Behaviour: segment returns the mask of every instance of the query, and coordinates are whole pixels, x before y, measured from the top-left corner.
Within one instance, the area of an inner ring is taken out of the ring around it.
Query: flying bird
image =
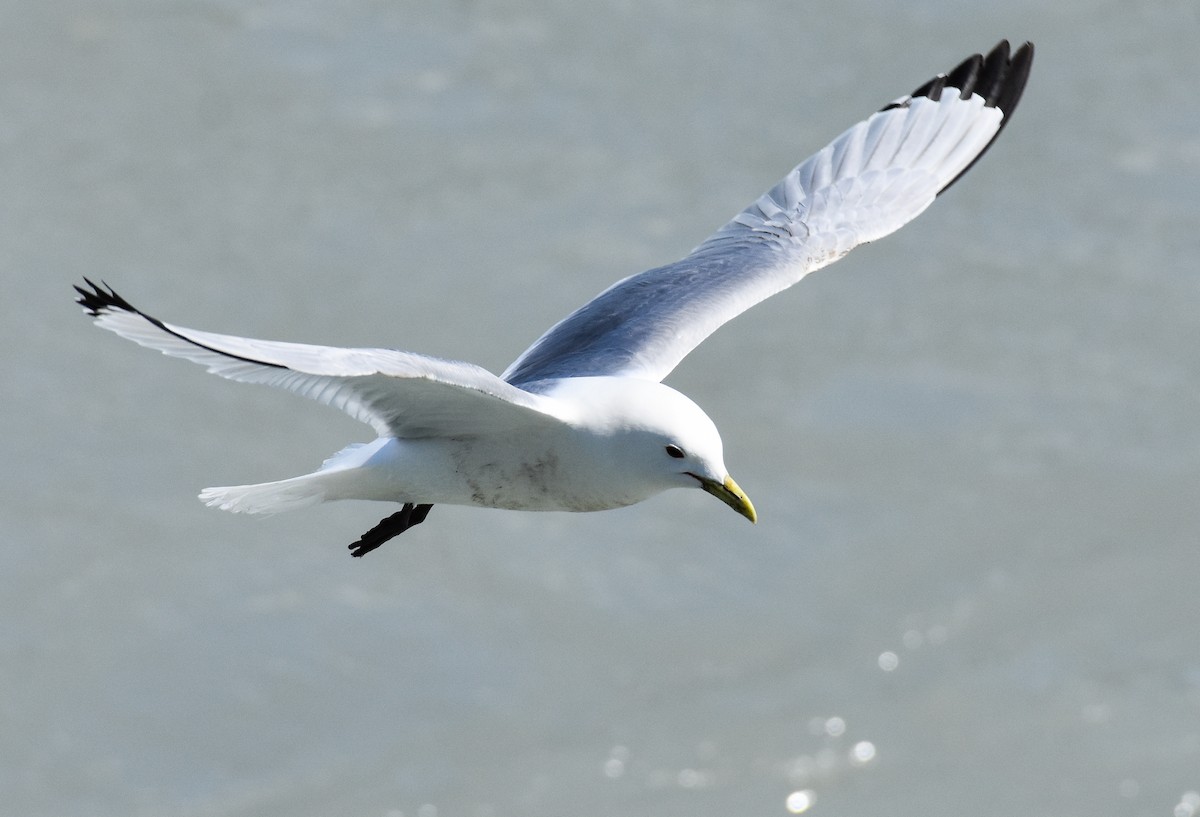
[[[199,496],[207,505],[233,512],[270,514],[343,498],[399,502],[403,506],[348,547],[359,557],[424,520],[435,502],[532,511],[596,511],[635,504],[672,487],[695,488],[708,492],[754,523],[757,510],[724,466],[722,440],[713,422],[692,400],[661,382],[687,354],[727,320],[844,256],[854,247],[888,235],[919,215],[978,160],[1005,127],[1023,92],[1034,56],[1031,42],[1014,51],[1002,40],[986,57],[976,54],[856,124],[803,163],[682,259],[620,280],[549,329],[498,377],[479,366],[387,348],[342,348],[251,339],[184,328],[151,317],[107,286],[84,279],[77,301],[99,326],[144,346],[205,365],[209,371],[233,380],[277,386],[342,410],[373,427],[378,439],[339,450],[312,473],[274,482],[204,489]]]

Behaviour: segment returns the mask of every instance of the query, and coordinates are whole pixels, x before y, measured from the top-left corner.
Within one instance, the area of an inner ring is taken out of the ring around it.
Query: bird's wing
[[[77,287],[78,301],[100,326],[144,346],[205,365],[208,371],[233,380],[272,385],[330,405],[371,426],[381,436],[407,437],[460,436],[497,432],[550,420],[552,407],[547,399],[514,387],[478,366],[393,350],[344,348],[259,340],[199,331],[165,323],[138,310],[115,292],[86,280],[88,288]]]
[[[886,236],[919,215],[987,150],[1009,119],[1025,87],[1034,51],[1029,42],[1010,55],[1008,41],[1002,41],[985,57],[975,55],[847,130],[680,261],[621,280],[550,329],[501,375],[510,383],[531,385],[540,380],[574,376],[619,375],[660,380],[714,330],[749,307],[799,281],[804,276],[839,259],[856,246]]]

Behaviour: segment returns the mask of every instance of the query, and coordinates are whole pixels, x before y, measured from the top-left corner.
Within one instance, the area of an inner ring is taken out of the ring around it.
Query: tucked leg
[[[359,540],[348,546],[353,557],[360,557],[373,550],[412,527],[424,521],[433,506],[432,504],[423,504],[405,503],[400,511],[382,520],[374,527],[362,535]]]

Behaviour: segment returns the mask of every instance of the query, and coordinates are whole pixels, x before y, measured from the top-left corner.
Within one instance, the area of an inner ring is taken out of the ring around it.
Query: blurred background
[[[416,2],[281,0],[6,0],[0,4],[0,262],[7,295],[0,335],[5,463],[0,482],[0,813],[30,817],[365,815],[404,817],[823,815],[1200,815],[1200,272],[1196,268],[1200,211],[1200,14],[1191,0],[837,3],[659,0]],[[1011,126],[979,165],[915,223],[766,303],[710,338],[667,381],[703,405],[724,433],[727,463],[761,511],[755,528],[699,492],[672,492],[630,509],[590,515],[512,513],[438,506],[427,523],[358,561],[344,547],[394,508],[350,502],[257,521],[203,508],[199,488],[298,475],[371,430],[330,409],[275,391],[226,382],[95,329],[72,302],[71,283],[101,277],[150,313],[185,326],[273,339],[404,348],[501,369],[545,328],[618,278],[678,258],[844,128],[1001,37],[1037,43],[1032,80]]]

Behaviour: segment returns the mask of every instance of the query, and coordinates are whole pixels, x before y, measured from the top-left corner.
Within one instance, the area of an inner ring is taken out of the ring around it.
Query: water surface
[[[4,2],[0,38],[0,235],[8,302],[4,324],[4,568],[0,575],[0,812],[16,815],[367,815],[417,817],[540,815],[784,815],[811,802],[810,814],[979,815],[1176,815],[1200,812],[1200,352],[1200,276],[1196,271],[1200,130],[1194,91],[1200,26],[1192,4],[1081,1],[988,8],[942,0],[897,4],[691,3],[133,2]],[[1034,75],[1018,115],[990,155],[918,221],[726,326],[671,376],[723,428],[727,462],[762,513],[755,528],[699,492],[668,494],[635,508],[595,515],[521,514],[439,507],[426,524],[359,562],[343,548],[391,509],[355,502],[259,521],[208,511],[193,498],[200,487],[301,474],[369,429],[286,394],[229,383],[94,330],[70,303],[69,284],[101,276],[162,318],[215,331],[333,344],[390,345],[502,368],[548,325],[617,278],[678,257],[848,124],[1000,37],[1037,41]]]

